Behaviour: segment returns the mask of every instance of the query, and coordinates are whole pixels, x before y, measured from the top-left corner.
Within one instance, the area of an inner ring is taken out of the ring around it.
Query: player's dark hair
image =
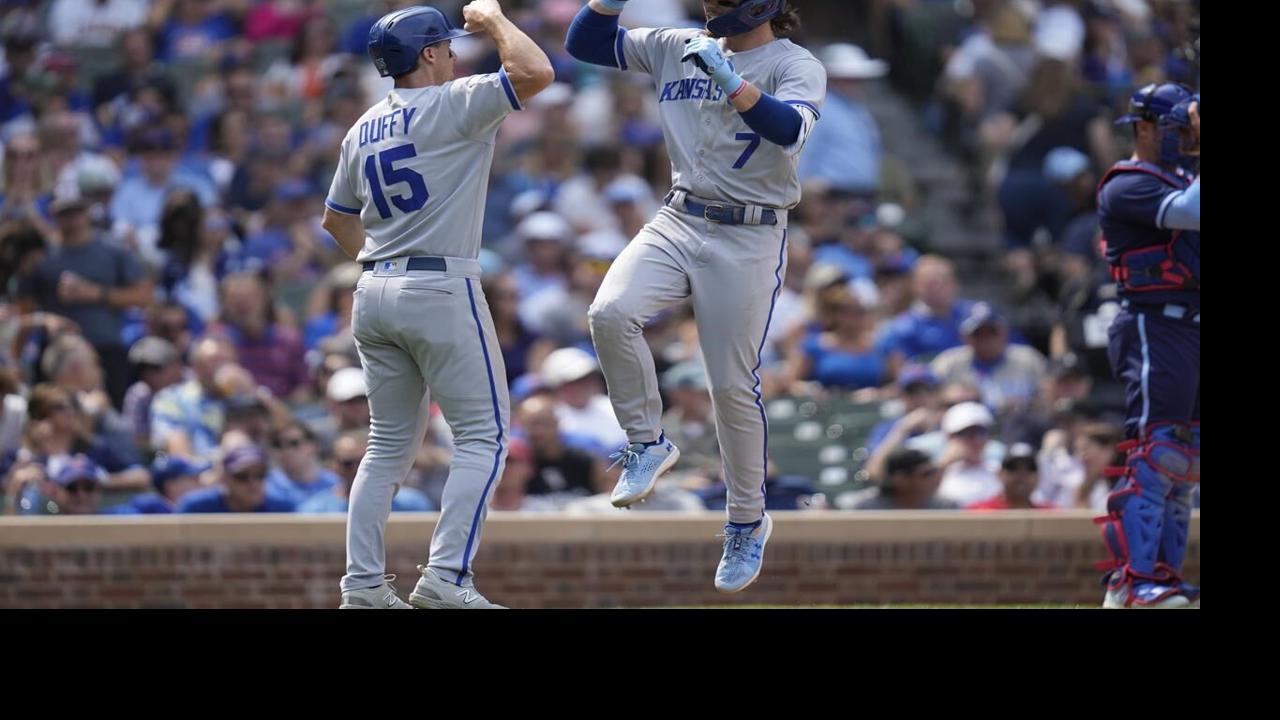
[[[799,31],[801,24],[801,19],[798,11],[788,2],[781,13],[770,21],[774,35],[778,37],[789,37]]]

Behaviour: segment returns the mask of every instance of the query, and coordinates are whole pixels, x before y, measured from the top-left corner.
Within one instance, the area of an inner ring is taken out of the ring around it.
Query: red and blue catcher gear
[[[1146,162],[1126,160],[1116,163],[1101,179],[1098,192],[1099,222],[1106,258],[1112,268],[1112,276],[1119,284],[1120,295],[1135,302],[1151,304],[1175,303],[1198,309],[1200,302],[1200,233],[1196,231],[1166,229],[1161,221],[1170,204],[1170,196],[1185,190],[1190,184],[1190,178]]]
[[[786,0],[743,0],[732,10],[707,22],[707,29],[714,37],[730,37],[746,33],[767,22],[782,13],[786,5]]]
[[[376,68],[383,77],[398,77],[413,71],[417,66],[418,56],[422,49],[444,41],[473,34],[454,27],[440,11],[428,6],[414,6],[389,13],[378,20],[370,30],[368,41],[368,52]]]
[[[1156,603],[1176,593],[1186,594],[1193,601],[1198,597],[1199,588],[1182,582],[1180,573],[1186,550],[1191,508],[1191,494],[1199,478],[1198,427],[1180,423],[1162,423],[1150,427],[1146,437],[1123,441],[1117,448],[1127,453],[1125,467],[1109,469],[1108,474],[1124,478],[1108,499],[1108,514],[1095,520],[1102,528],[1102,535],[1113,560],[1099,564],[1100,569],[1110,570],[1109,586],[1113,588],[1129,583],[1128,603],[1140,605]]]

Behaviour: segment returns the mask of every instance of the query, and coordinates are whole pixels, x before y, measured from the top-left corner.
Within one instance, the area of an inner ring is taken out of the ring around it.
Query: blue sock
[[[730,527],[741,530],[753,530],[759,527],[762,523],[762,519],[751,523],[736,523],[731,521],[727,523]]]
[[[665,441],[665,433],[660,431],[660,435],[658,439],[652,442],[646,443],[641,443],[645,448],[657,446],[663,444]]]

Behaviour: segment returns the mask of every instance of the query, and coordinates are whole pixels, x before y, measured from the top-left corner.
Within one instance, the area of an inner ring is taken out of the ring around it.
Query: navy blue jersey
[[[1098,193],[1099,223],[1105,245],[1106,257],[1113,269],[1113,276],[1119,283],[1119,295],[1135,303],[1154,304],[1175,303],[1198,308],[1200,303],[1200,232],[1164,228],[1164,216],[1172,199],[1190,184],[1192,178],[1171,174],[1150,163],[1124,161],[1116,164],[1104,177]]]

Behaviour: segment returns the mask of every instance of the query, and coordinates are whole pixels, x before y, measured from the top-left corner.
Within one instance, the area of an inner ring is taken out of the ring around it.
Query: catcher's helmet
[[[1187,87],[1175,83],[1148,84],[1133,93],[1130,100],[1129,113],[1116,120],[1117,124],[1133,123],[1143,121],[1154,123],[1157,127],[1160,144],[1160,162],[1167,167],[1193,167],[1194,160],[1186,154],[1181,135],[1181,130],[1190,126],[1189,107],[1191,102],[1200,100]]]

